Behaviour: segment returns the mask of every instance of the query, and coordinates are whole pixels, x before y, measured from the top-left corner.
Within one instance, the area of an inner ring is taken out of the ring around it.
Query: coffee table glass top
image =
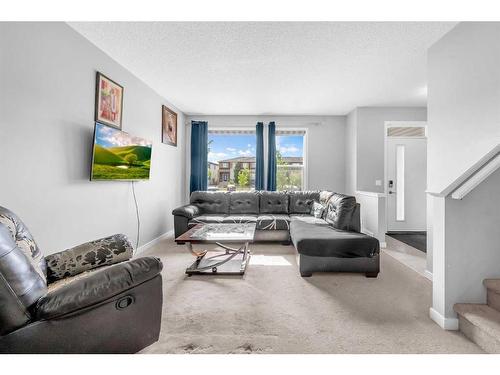
[[[199,224],[189,230],[189,231],[177,238],[177,240],[188,242],[249,242],[253,241],[255,232],[256,224],[254,223],[238,223],[236,224],[233,223],[229,224]]]

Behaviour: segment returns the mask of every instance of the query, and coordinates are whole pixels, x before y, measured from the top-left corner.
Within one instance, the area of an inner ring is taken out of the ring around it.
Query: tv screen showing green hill
[[[152,143],[145,139],[133,136],[114,128],[96,122],[94,135],[93,158],[91,176],[91,180],[140,180],[149,179],[152,147]]]

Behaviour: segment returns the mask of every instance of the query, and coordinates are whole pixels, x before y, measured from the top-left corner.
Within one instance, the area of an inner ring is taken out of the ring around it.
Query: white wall
[[[456,200],[449,197],[432,197],[433,213],[433,305],[431,309],[431,317],[445,329],[458,329],[458,323],[453,309],[454,303],[486,303],[486,290],[482,283],[485,278],[500,278],[500,230],[500,215],[498,209],[500,202],[499,188],[500,184],[500,170],[498,170],[461,200]]]
[[[386,197],[382,194],[378,193],[357,191],[355,194],[357,202],[360,204],[361,232],[376,237],[379,241],[382,247],[386,246],[385,234],[386,232]]]
[[[384,129],[386,121],[426,121],[427,117],[427,113],[426,108],[420,107],[361,107],[357,109],[357,168],[357,190],[376,192],[384,192],[384,153],[385,149],[384,140]],[[375,186],[375,180],[380,180],[383,182],[382,186]]]
[[[430,48],[428,54],[428,109],[429,113],[428,136],[428,191],[441,192],[451,183],[500,142],[500,44],[498,40],[500,33],[500,22],[483,23],[464,22],[458,25]]]
[[[357,189],[357,119],[357,109],[355,109],[347,115],[346,122],[346,133],[345,131],[346,139],[345,143],[346,153],[345,159],[346,161],[345,167],[346,181],[346,185],[345,192],[350,195],[354,195]]]
[[[130,182],[89,182],[94,120],[95,75],[97,69],[124,86],[123,130],[153,141],[151,180],[136,185],[142,223],[141,244],[145,243],[173,229],[171,210],[182,203],[185,189],[183,174],[185,160],[183,114],[137,78],[64,23],[0,23],[0,167],[2,182],[0,186],[0,204],[16,212],[28,226],[45,254],[49,254],[80,243],[115,233],[126,233],[134,243],[136,223]],[[161,104],[168,105],[179,113],[178,148],[161,144]]]
[[[426,226],[427,224],[426,230],[427,234],[426,241],[426,269],[431,275],[433,272],[433,237],[434,233],[433,222],[433,215],[434,209],[433,205],[434,201],[432,196],[429,194],[427,194],[426,205]]]
[[[458,302],[471,303],[486,303],[486,291],[482,283],[484,278],[500,278],[500,216],[498,212],[500,207],[500,170],[498,170],[470,193],[462,200],[455,200],[450,197],[446,198],[445,237],[446,287],[445,316],[454,316],[453,305]]]
[[[500,235],[498,229],[500,225],[500,170],[493,174],[461,201],[442,196],[443,191],[500,142],[500,45],[497,40],[500,33],[500,23],[468,23],[461,23],[430,48],[428,56],[428,189],[433,193],[430,206],[432,211],[433,291],[433,304],[430,316],[444,328],[455,329],[459,326],[452,306],[459,302],[486,302],[482,280],[489,277],[500,278]]]
[[[275,121],[277,128],[299,128],[307,129],[307,154],[308,188],[312,190],[321,189],[332,190],[338,192],[344,192],[345,186],[345,126],[346,120],[345,116],[186,116],[186,127],[190,127],[191,120],[208,121],[209,127],[254,127],[258,121],[266,123]],[[189,143],[186,149],[186,159],[189,166],[190,155]],[[189,186],[189,168],[187,168],[186,175],[187,186]],[[190,142],[187,136],[186,143]]]

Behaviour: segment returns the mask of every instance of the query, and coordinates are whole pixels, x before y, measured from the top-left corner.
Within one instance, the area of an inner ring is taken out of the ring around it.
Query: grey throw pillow
[[[325,208],[323,205],[315,201],[313,204],[311,211],[311,214],[316,218],[322,218]]]

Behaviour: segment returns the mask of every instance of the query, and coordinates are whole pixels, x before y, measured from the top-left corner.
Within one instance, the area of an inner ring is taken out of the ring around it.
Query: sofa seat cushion
[[[52,289],[50,293],[39,299],[34,310],[36,319],[46,320],[73,313],[80,310],[96,305],[140,284],[151,279],[161,272],[163,266],[160,260],[154,257],[143,257],[116,264],[108,267],[104,267],[81,278]]]
[[[290,233],[292,242],[299,253],[310,256],[327,257],[352,258],[361,257],[372,257],[379,253],[379,241],[375,238],[361,233],[339,230],[329,225],[320,225],[308,223],[298,220],[293,220],[290,224]]]
[[[49,283],[48,286],[48,292],[50,293],[61,287],[73,282],[76,281],[83,279],[92,275],[96,272],[98,272],[104,268],[97,268],[95,269],[87,270],[73,276],[69,276]]]
[[[257,215],[240,215],[234,214],[236,215],[230,215],[226,216],[223,220],[223,223],[256,223],[257,221]]]
[[[257,223],[257,215],[201,215],[194,218],[189,221],[189,225],[192,226],[198,224],[230,223]]]
[[[328,224],[325,220],[321,218],[317,218],[312,215],[308,214],[292,214],[291,216],[290,214],[291,221],[299,220],[300,221],[307,223],[321,225],[328,225]]]
[[[256,228],[258,230],[289,230],[290,228],[289,223],[290,225],[290,216],[285,214],[267,214],[263,215],[259,215],[257,219],[257,223]]]

